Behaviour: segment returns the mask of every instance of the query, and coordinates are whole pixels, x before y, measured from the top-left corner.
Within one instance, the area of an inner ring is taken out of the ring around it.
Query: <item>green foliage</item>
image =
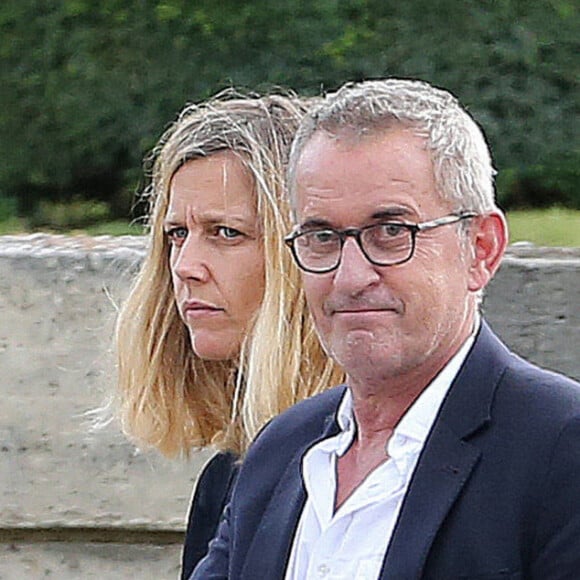
[[[12,234],[13,233],[18,233],[26,229],[23,220],[19,219],[17,215],[17,200],[13,197],[5,197],[0,194],[0,235]]]
[[[555,207],[550,209],[540,210],[516,211],[508,212],[507,216],[510,233],[510,243],[527,241],[539,246],[568,247],[580,247],[580,211],[569,210]]]
[[[7,198],[0,195],[0,223],[17,216],[17,202],[15,198],[11,197]]]
[[[104,222],[93,225],[83,229],[84,232],[89,235],[112,235],[116,236],[123,235],[141,235],[145,233],[145,228],[137,223],[128,223],[125,221],[117,220],[110,222]]]
[[[498,176],[497,185],[500,204],[506,209],[541,208],[558,206],[580,210],[580,155],[575,155],[571,152],[557,158],[548,158],[542,164],[525,166],[518,169],[509,169]]]
[[[115,215],[129,216],[132,193],[139,187],[141,160],[186,101],[200,100],[228,85],[263,91],[278,85],[313,95],[351,80],[392,75],[422,78],[454,91],[486,129],[500,172],[499,188],[506,203],[523,198],[545,202],[544,192],[565,205],[579,190],[578,167],[578,59],[580,31],[577,4],[570,0],[487,0],[414,0],[408,3],[391,0],[247,0],[195,0],[101,0],[3,0],[0,7],[0,191],[18,198],[21,212],[36,213],[39,199],[57,202],[71,199],[80,191],[85,198],[108,203]]]
[[[66,202],[60,202],[41,200],[36,206],[34,211],[29,219],[29,224],[32,229],[36,230],[47,227],[53,230],[64,231],[82,228],[104,221],[110,218],[109,206],[104,202],[98,202],[91,200],[73,199],[72,201]]]

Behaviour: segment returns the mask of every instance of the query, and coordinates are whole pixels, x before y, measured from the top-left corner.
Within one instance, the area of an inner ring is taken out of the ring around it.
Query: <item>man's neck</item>
[[[374,439],[383,437],[394,430],[401,419],[417,399],[474,335],[475,329],[479,328],[479,319],[478,316],[467,333],[462,336],[443,354],[438,357],[434,356],[418,367],[399,372],[390,376],[383,375],[367,376],[349,376],[347,381],[351,390],[353,399],[353,411],[357,427],[357,439],[364,449],[367,442],[372,445]]]
[[[446,358],[445,363],[427,375],[408,374],[411,378],[398,376],[393,379],[388,389],[380,384],[365,382],[351,384],[352,408],[356,425],[356,434],[348,451],[337,460],[337,488],[335,500],[335,509],[339,508],[361,483],[376,467],[389,458],[387,450],[389,441],[402,418],[413,404],[425,391],[432,384],[429,399],[421,398],[421,406],[417,408],[416,415],[429,423],[433,421],[446,393],[463,362],[474,339],[473,331],[460,345],[453,355]]]

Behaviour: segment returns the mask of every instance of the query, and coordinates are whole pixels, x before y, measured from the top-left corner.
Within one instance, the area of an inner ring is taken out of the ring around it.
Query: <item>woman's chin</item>
[[[198,336],[191,335],[191,341],[192,349],[197,357],[203,360],[212,361],[227,361],[239,357],[240,346],[238,341],[229,341],[222,339],[209,340]]]

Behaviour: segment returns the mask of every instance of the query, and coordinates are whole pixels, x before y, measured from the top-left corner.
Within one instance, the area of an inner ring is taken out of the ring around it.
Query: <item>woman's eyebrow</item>
[[[255,223],[257,218],[253,216],[241,213],[239,214],[208,214],[199,216],[197,220],[200,223],[207,225],[238,224],[241,225],[250,225]]]
[[[177,216],[175,215],[168,215],[163,219],[162,224],[163,228],[167,228],[175,226],[182,225],[182,220],[179,220]]]

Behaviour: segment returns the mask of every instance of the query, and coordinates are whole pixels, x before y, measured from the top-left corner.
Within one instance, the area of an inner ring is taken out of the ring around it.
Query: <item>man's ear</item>
[[[496,211],[491,213],[475,217],[470,224],[470,241],[472,249],[471,262],[469,270],[469,290],[475,292],[483,289],[489,282],[499,267],[508,242],[508,229],[506,219],[502,212]]]

